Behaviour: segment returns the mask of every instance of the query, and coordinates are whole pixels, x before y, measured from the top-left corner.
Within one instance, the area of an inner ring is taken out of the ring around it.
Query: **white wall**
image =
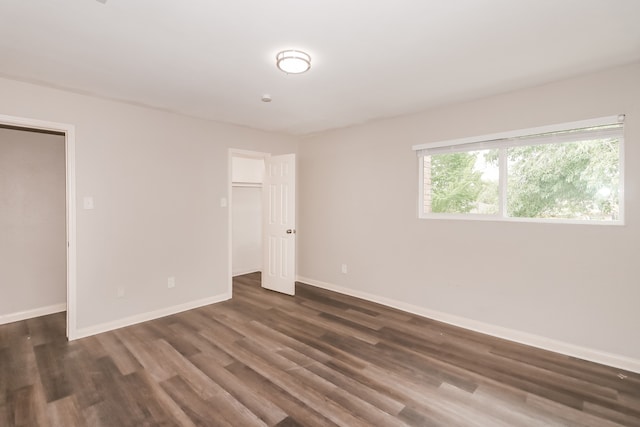
[[[232,190],[232,269],[234,276],[262,270],[262,187],[241,187],[235,186]]]
[[[640,368],[640,184],[640,65],[634,65],[462,104],[434,109],[418,114],[322,134],[299,143],[299,250],[298,271],[302,279],[342,287],[348,291],[383,298],[466,321],[466,325],[478,322],[559,342],[630,359]],[[626,113],[625,136],[626,193],[626,226],[602,226],[417,219],[418,161],[410,146],[417,144],[611,115]],[[348,274],[340,274],[340,263],[348,264]]]
[[[77,196],[80,203],[77,210],[77,265],[78,329],[91,331],[106,323],[226,294],[229,274],[228,237],[228,209],[220,207],[220,198],[228,196],[228,151],[229,147],[280,154],[296,151],[295,141],[285,136],[202,120],[0,78],[0,114],[31,118],[76,125]],[[94,196],[95,210],[81,210],[83,196]],[[167,289],[167,276],[176,276],[176,288]],[[125,287],[124,298],[116,298],[117,286]]]
[[[65,140],[64,136],[0,128],[0,317],[10,322],[17,313],[32,312],[53,306],[64,306],[66,302],[66,211]]]
[[[239,184],[243,183],[262,184],[264,178],[265,164],[263,158],[252,158],[236,156],[232,156],[232,182]]]

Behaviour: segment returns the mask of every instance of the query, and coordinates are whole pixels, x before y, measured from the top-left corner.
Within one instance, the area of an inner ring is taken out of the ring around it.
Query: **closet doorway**
[[[296,249],[296,154],[288,154],[273,156],[267,153],[254,152],[230,149],[229,154],[229,270],[229,297],[232,296],[234,276],[261,271],[261,286],[266,289],[291,295],[295,295]]]
[[[75,308],[76,295],[75,204],[75,131],[72,125],[4,115],[0,115],[0,128],[3,132],[2,158],[5,163],[2,167],[2,221],[4,252],[3,259],[9,263],[3,270],[4,282],[11,284],[11,288],[6,290],[0,310],[0,323],[8,323],[66,310],[67,337],[74,340],[76,331]]]
[[[229,195],[230,201],[231,243],[231,277],[262,271],[263,256],[262,215],[263,206],[262,191],[265,167],[265,158],[270,155],[264,153],[236,150],[232,150],[230,154],[231,186]]]

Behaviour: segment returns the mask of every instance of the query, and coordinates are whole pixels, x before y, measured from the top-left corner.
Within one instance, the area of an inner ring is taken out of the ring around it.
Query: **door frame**
[[[0,114],[0,124],[11,126],[60,132],[64,133],[65,137],[66,193],[66,230],[67,248],[66,259],[67,287],[66,332],[68,340],[74,340],[77,336],[77,306],[77,261],[76,238],[76,176],[75,153],[75,125],[68,124]]]
[[[228,185],[227,194],[228,206],[227,210],[228,216],[228,284],[228,298],[232,298],[233,290],[233,230],[232,215],[233,203],[232,192],[233,194],[232,161],[233,157],[241,157],[255,159],[266,159],[270,157],[272,153],[254,151],[241,149],[229,148],[228,151]]]

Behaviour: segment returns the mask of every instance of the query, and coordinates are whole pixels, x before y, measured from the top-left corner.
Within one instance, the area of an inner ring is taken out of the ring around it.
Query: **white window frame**
[[[419,179],[418,218],[425,219],[470,220],[516,222],[567,224],[612,225],[625,225],[624,184],[624,135],[619,140],[619,171],[620,177],[619,190],[619,219],[610,221],[584,220],[553,218],[532,218],[510,217],[506,216],[507,190],[507,162],[506,150],[508,146],[505,141],[536,135],[624,123],[625,114],[618,115],[523,129],[478,136],[420,144],[412,146],[418,157]],[[436,213],[424,211],[424,152],[431,149],[452,147],[473,144],[476,150],[491,148],[496,148],[500,150],[499,167],[500,178],[499,182],[500,202],[498,213],[494,214],[460,213]],[[501,141],[505,142],[501,147]]]

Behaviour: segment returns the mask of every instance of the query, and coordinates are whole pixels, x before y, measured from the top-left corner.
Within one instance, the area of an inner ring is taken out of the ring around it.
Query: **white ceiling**
[[[0,75],[156,107],[198,117],[290,134],[306,134],[419,111],[431,107],[539,84],[605,68],[640,61],[640,0],[236,0],[107,0],[106,5],[96,0],[0,0]],[[312,55],[312,70],[302,75],[286,75],[275,68],[275,53],[286,48],[303,49]],[[274,101],[267,104],[260,101],[262,94],[270,93]]]

